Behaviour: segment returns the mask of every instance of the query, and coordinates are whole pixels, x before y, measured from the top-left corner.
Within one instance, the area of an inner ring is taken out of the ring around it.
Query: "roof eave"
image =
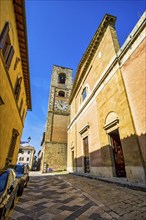
[[[14,10],[16,22],[17,29],[18,35],[19,44],[21,59],[23,72],[25,89],[26,95],[27,104],[27,108],[28,110],[32,110],[31,97],[30,79],[29,64],[28,53],[28,49],[27,32],[26,20],[25,5],[25,1],[23,0],[13,0]]]

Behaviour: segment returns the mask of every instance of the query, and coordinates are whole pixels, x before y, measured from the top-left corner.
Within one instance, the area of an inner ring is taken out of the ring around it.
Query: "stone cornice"
[[[62,144],[67,145],[67,143],[66,142],[62,142],[52,141],[46,141],[45,144],[60,144],[61,145]],[[46,145],[46,147],[47,147],[47,146]]]
[[[140,19],[135,26],[135,27],[131,32],[122,46],[118,52],[117,55],[119,58],[119,60],[122,59],[122,58],[130,47],[134,42],[139,35],[146,26],[146,10],[141,17]]]
[[[86,124],[79,132],[81,135],[86,131],[88,130],[90,126],[88,125],[90,124]]]
[[[72,68],[61,66],[55,64],[54,63],[53,68],[56,67],[62,69],[67,69],[74,70]]]
[[[48,112],[53,114],[56,115],[69,116],[71,114],[69,112],[65,112],[61,111],[61,112],[50,110]]]
[[[96,52],[100,42],[106,30],[109,25],[114,27],[115,25],[116,17],[111,15],[106,14],[103,19],[98,28],[84,54],[78,66],[77,72],[76,75],[71,94],[69,103],[71,104],[72,101],[77,90],[88,68],[95,53]],[[81,70],[83,66],[83,68],[82,72]]]

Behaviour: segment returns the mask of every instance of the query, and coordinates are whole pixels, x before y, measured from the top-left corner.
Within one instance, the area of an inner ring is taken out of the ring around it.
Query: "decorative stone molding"
[[[104,128],[107,134],[108,133],[109,133],[119,128],[119,119],[116,113],[115,112],[111,112],[107,115],[105,123]]]
[[[89,129],[89,124],[87,124],[78,132],[82,135]]]

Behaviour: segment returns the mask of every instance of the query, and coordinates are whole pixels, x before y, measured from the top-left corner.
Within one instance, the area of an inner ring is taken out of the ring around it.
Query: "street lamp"
[[[30,142],[31,138],[32,137],[28,137],[28,144]]]

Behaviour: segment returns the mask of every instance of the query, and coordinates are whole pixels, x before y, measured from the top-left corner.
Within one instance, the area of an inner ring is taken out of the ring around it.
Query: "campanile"
[[[48,168],[50,168],[54,170],[66,170],[67,162],[67,127],[69,123],[69,117],[70,113],[69,104],[69,98],[71,93],[72,85],[72,69],[55,65],[54,64],[52,72],[52,76],[50,88],[50,94],[48,108],[48,114],[46,124],[46,128],[44,145],[43,164],[43,171],[46,172]]]

